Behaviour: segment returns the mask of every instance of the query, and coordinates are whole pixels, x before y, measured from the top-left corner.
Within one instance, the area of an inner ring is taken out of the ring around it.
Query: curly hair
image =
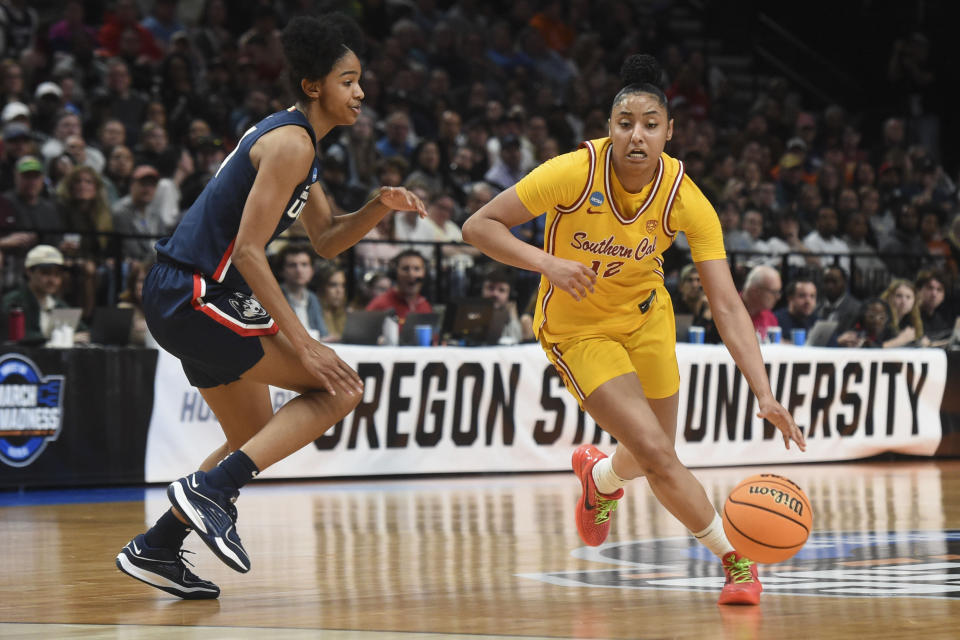
[[[666,96],[661,87],[663,73],[660,64],[653,56],[645,54],[633,54],[626,59],[621,67],[620,73],[621,79],[624,85],[613,100],[613,108],[629,95],[636,93],[647,93],[655,97],[660,105],[667,111],[667,115],[669,119],[669,105]]]
[[[348,51],[352,51],[359,57],[362,53],[364,40],[362,31],[354,21],[345,15],[337,13],[331,13],[320,17],[298,16],[289,22],[282,34],[282,44],[288,65],[288,80],[295,93],[302,98],[307,98],[300,85],[302,79],[319,80],[329,74],[333,67]]]

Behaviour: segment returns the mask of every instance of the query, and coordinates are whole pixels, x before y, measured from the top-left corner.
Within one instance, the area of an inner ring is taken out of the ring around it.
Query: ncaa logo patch
[[[589,198],[589,203],[594,206],[598,206],[602,205],[604,201],[604,197],[602,193],[598,191],[594,191]]]
[[[813,532],[806,544],[794,557],[783,563],[759,566],[765,595],[778,594],[797,596],[878,598],[898,597],[960,599],[960,530],[908,531]],[[617,568],[523,574],[519,576],[562,586],[649,590],[718,592],[725,582],[720,563],[710,551],[689,537],[605,544],[599,547],[581,547],[571,553],[578,558],[615,566]]]
[[[63,375],[44,376],[37,366],[28,358],[19,354],[6,354],[0,357],[0,461],[12,467],[23,467],[32,463],[46,447],[47,443],[57,439],[62,429]]]
[[[269,317],[268,313],[256,299],[248,295],[238,292],[234,292],[228,302],[242,320],[261,320]]]

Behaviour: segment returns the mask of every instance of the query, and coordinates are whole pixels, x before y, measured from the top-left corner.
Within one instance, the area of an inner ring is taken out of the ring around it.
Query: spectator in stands
[[[837,339],[838,345],[842,347],[855,347],[876,348],[885,347],[894,340],[897,335],[891,325],[891,315],[889,306],[885,301],[879,298],[870,298],[863,303],[860,315],[853,328],[839,335]]]
[[[513,277],[509,268],[498,263],[490,263],[484,271],[481,287],[481,297],[493,300],[495,312],[508,314],[498,344],[507,345],[513,345],[532,337],[532,335],[526,336],[518,315],[516,302],[511,299],[513,292]]]
[[[319,297],[323,312],[324,321],[328,333],[322,338],[326,342],[338,342],[343,334],[346,321],[347,306],[346,269],[332,262],[327,262],[320,270]]]
[[[58,297],[63,280],[64,257],[55,247],[48,245],[37,245],[27,253],[24,265],[26,270],[26,280],[20,287],[5,294],[2,300],[3,311],[8,313],[11,309],[18,308],[24,312],[25,328],[24,341],[33,344],[42,344],[50,337],[53,327],[51,312],[53,308],[64,308],[69,305]]]
[[[50,26],[47,35],[48,43],[52,51],[68,53],[82,59],[87,59],[96,46],[97,38],[96,31],[85,20],[84,2],[80,0],[68,0],[64,3],[63,18]]]
[[[55,203],[44,194],[44,176],[42,163],[35,156],[24,156],[18,160],[15,169],[13,190],[4,193],[3,197],[13,209],[16,215],[16,225],[23,230],[31,230],[36,233],[23,232],[19,235],[19,248],[25,249],[36,243],[39,235],[42,242],[49,244],[58,244],[61,236],[53,234],[63,231],[65,227],[62,216]],[[4,250],[9,249],[10,236],[4,239]]]
[[[701,280],[695,264],[689,263],[682,268],[679,275],[677,286],[677,295],[672,296],[673,310],[675,315],[688,314],[692,317],[691,326],[699,326],[705,328],[705,342],[719,342],[719,334],[716,329],[706,296],[703,290]],[[687,336],[677,336],[678,340],[685,341]]]
[[[135,260],[128,263],[124,290],[119,293],[117,306],[121,308],[131,308],[134,312],[128,344],[136,346],[148,346],[148,341],[152,341],[147,326],[142,307],[142,294],[144,281],[151,262]]]
[[[179,147],[170,144],[168,133],[164,127],[154,122],[148,122],[143,125],[140,138],[140,142],[135,151],[136,165],[151,165],[157,170],[161,177],[172,177],[181,158],[181,151]]]
[[[141,93],[133,88],[130,69],[127,63],[120,59],[113,59],[108,62],[105,86],[99,88],[94,92],[93,101],[99,112],[95,117],[99,116],[102,120],[111,119],[116,119],[123,123],[126,130],[126,139],[129,144],[133,144],[138,140],[148,100]]]
[[[38,13],[27,0],[8,0],[0,4],[0,30],[4,34],[0,41],[0,59],[19,59],[35,48],[39,22]]]
[[[58,204],[66,226],[66,230],[80,235],[79,239],[71,240],[65,239],[65,245],[61,247],[67,254],[88,257],[106,255],[109,241],[106,237],[96,237],[95,232],[110,232],[114,231],[112,217],[107,201],[106,190],[98,174],[88,166],[75,166],[64,178],[56,189]]]
[[[122,41],[125,36],[132,39],[136,44],[135,52],[139,56],[143,56],[151,60],[158,60],[162,56],[162,52],[156,43],[151,32],[138,23],[138,10],[135,0],[116,0],[113,11],[109,13],[105,23],[98,32],[98,38],[104,57],[115,57],[121,54],[123,46]]]
[[[108,199],[111,205],[129,193],[131,177],[134,169],[134,157],[132,151],[126,145],[117,145],[110,152],[105,170],[101,176],[106,188]]]
[[[394,310],[401,326],[409,312],[424,313],[432,312],[432,306],[422,294],[427,264],[425,259],[421,253],[414,249],[406,249],[398,254],[393,260],[391,269],[395,283],[392,287],[385,292],[373,298],[366,306],[366,310]]]
[[[61,111],[56,122],[52,137],[46,140],[41,147],[41,154],[47,162],[65,152],[69,152],[66,146],[68,139],[75,136],[81,140],[84,153],[84,164],[91,167],[99,174],[105,166],[105,160],[103,154],[98,150],[88,145],[83,142],[81,121],[78,115],[67,111]]]
[[[150,32],[159,48],[168,49],[174,33],[184,30],[184,26],[178,19],[176,14],[177,8],[177,0],[155,0],[151,13],[142,20],[140,24]]]
[[[126,144],[127,136],[126,129],[121,121],[115,118],[110,118],[103,121],[100,125],[97,132],[97,146],[108,158],[110,153],[115,147]]]
[[[0,151],[0,191],[5,191],[13,186],[15,175],[15,166],[21,157],[36,154],[36,145],[31,130],[26,126],[20,123],[14,122],[3,127],[3,138],[2,151]]]
[[[400,156],[409,162],[412,157],[413,147],[409,141],[411,133],[411,125],[409,116],[403,112],[397,111],[386,117],[385,130],[385,135],[377,141],[376,147],[381,156],[385,158]]]
[[[911,281],[904,279],[893,279],[885,290],[879,297],[886,302],[890,311],[890,321],[891,327],[894,331],[894,337],[883,344],[884,347],[895,347],[913,345],[923,336],[923,327],[917,302],[915,285]]]
[[[801,240],[799,234],[799,224],[797,219],[793,214],[785,213],[778,218],[777,223],[778,232],[764,241],[755,244],[755,251],[762,252],[768,256],[763,262],[770,266],[780,266],[783,261],[781,257],[785,254],[790,254],[786,261],[788,265],[796,267],[804,267],[812,257],[808,255],[810,250]]]
[[[782,281],[779,272],[775,269],[766,265],[759,265],[752,268],[747,275],[741,294],[742,299],[752,321],[754,329],[760,334],[761,338],[765,341],[768,327],[779,326],[777,318],[772,311],[781,296]]]
[[[895,276],[901,278],[912,278],[926,253],[926,245],[919,233],[919,219],[916,206],[912,204],[902,204],[896,212],[896,228],[889,236],[879,239],[879,253],[885,261],[891,273]]]
[[[358,210],[364,203],[369,189],[349,183],[349,169],[343,149],[339,147],[331,147],[325,154],[321,162],[321,178],[328,201],[333,200],[332,209],[336,214]]]
[[[847,217],[843,239],[849,249],[852,268],[857,275],[853,283],[859,288],[864,285],[864,278],[878,278],[887,273],[886,263],[879,258],[875,246],[869,242],[869,229],[866,216],[861,212],[853,212]]]
[[[831,265],[824,268],[822,277],[821,286],[820,306],[816,313],[820,319],[838,322],[836,331],[841,334],[852,328],[860,315],[862,303],[850,293],[847,286],[848,281],[846,272],[840,267],[836,265]]]
[[[822,206],[817,212],[815,229],[803,238],[803,243],[813,254],[822,254],[814,259],[811,264],[824,264],[834,262],[837,256],[842,255],[839,259],[839,264],[845,271],[850,271],[850,260],[847,256],[850,252],[848,245],[838,235],[839,222],[836,210],[831,206]]]
[[[388,292],[393,285],[393,281],[384,271],[372,270],[366,272],[357,284],[357,288],[354,298],[347,304],[347,311],[358,310],[366,310],[367,305],[375,298]]]
[[[154,243],[166,233],[167,229],[158,209],[150,207],[156,196],[159,174],[155,168],[149,165],[139,165],[132,172],[129,194],[118,200],[112,208],[114,230],[119,233],[147,237],[127,238],[122,239],[122,250],[124,258],[141,261],[154,257]]]
[[[735,202],[729,200],[719,204],[718,209],[719,218],[723,232],[723,240],[724,246],[728,253],[735,253],[741,251],[749,252],[753,250],[754,244],[750,234],[740,228],[741,214],[739,207]]]
[[[413,154],[413,161],[411,165],[411,171],[404,181],[404,186],[411,188],[420,187],[431,193],[439,193],[445,190],[447,185],[440,162],[440,152],[438,143],[432,139],[425,139],[420,142]]]
[[[817,285],[810,277],[801,276],[789,281],[786,290],[787,305],[777,310],[774,314],[782,331],[782,341],[787,342],[792,342],[792,329],[803,329],[809,332],[817,320]]]
[[[297,317],[313,338],[318,340],[329,333],[324,320],[323,310],[317,295],[308,288],[314,276],[313,253],[308,245],[296,243],[289,243],[281,250],[278,257],[280,269],[280,287]]]
[[[927,205],[919,209],[920,217],[919,231],[921,237],[926,246],[926,252],[939,269],[952,273],[956,272],[956,261],[949,244],[943,237],[942,230],[941,211],[934,207]]]
[[[949,343],[956,321],[956,316],[949,311],[949,304],[945,302],[946,296],[945,280],[941,272],[933,271],[923,271],[918,274],[916,285],[919,313],[924,333],[921,346],[944,346]]]
[[[498,161],[490,168],[484,176],[484,180],[501,189],[507,189],[513,185],[526,174],[521,165],[521,145],[518,137],[509,135],[500,140],[500,152]]]

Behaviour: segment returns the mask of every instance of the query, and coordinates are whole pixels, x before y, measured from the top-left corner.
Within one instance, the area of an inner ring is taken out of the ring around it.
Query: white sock
[[[600,493],[608,495],[613,493],[626,485],[628,481],[621,478],[614,472],[612,465],[612,458],[607,457],[602,459],[595,464],[592,470],[592,476],[597,488]]]
[[[725,555],[734,550],[726,537],[721,518],[719,514],[715,512],[714,518],[710,524],[706,528],[699,532],[691,532],[698,541],[705,546],[718,557],[722,559]]]

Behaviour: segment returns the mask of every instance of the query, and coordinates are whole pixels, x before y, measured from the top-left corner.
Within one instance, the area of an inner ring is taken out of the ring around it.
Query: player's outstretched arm
[[[528,221],[533,217],[517,195],[514,186],[499,194],[470,217],[463,225],[463,239],[490,257],[504,264],[538,272],[544,275],[553,285],[580,300],[592,291],[597,276],[587,265],[574,261],[558,258],[515,237],[510,231],[512,227]]]
[[[803,451],[806,446],[804,436],[789,413],[773,396],[752,322],[735,287],[726,260],[719,259],[697,262],[696,266],[716,324],[724,343],[758,399],[759,416],[771,421],[782,432],[787,449],[792,439]]]
[[[301,218],[315,251],[324,258],[332,258],[359,242],[386,214],[393,210],[400,211],[417,210],[421,218],[426,217],[426,209],[420,198],[405,188],[401,187],[381,187],[375,196],[356,212],[342,215],[334,216],[320,187],[317,183],[312,189]]]

